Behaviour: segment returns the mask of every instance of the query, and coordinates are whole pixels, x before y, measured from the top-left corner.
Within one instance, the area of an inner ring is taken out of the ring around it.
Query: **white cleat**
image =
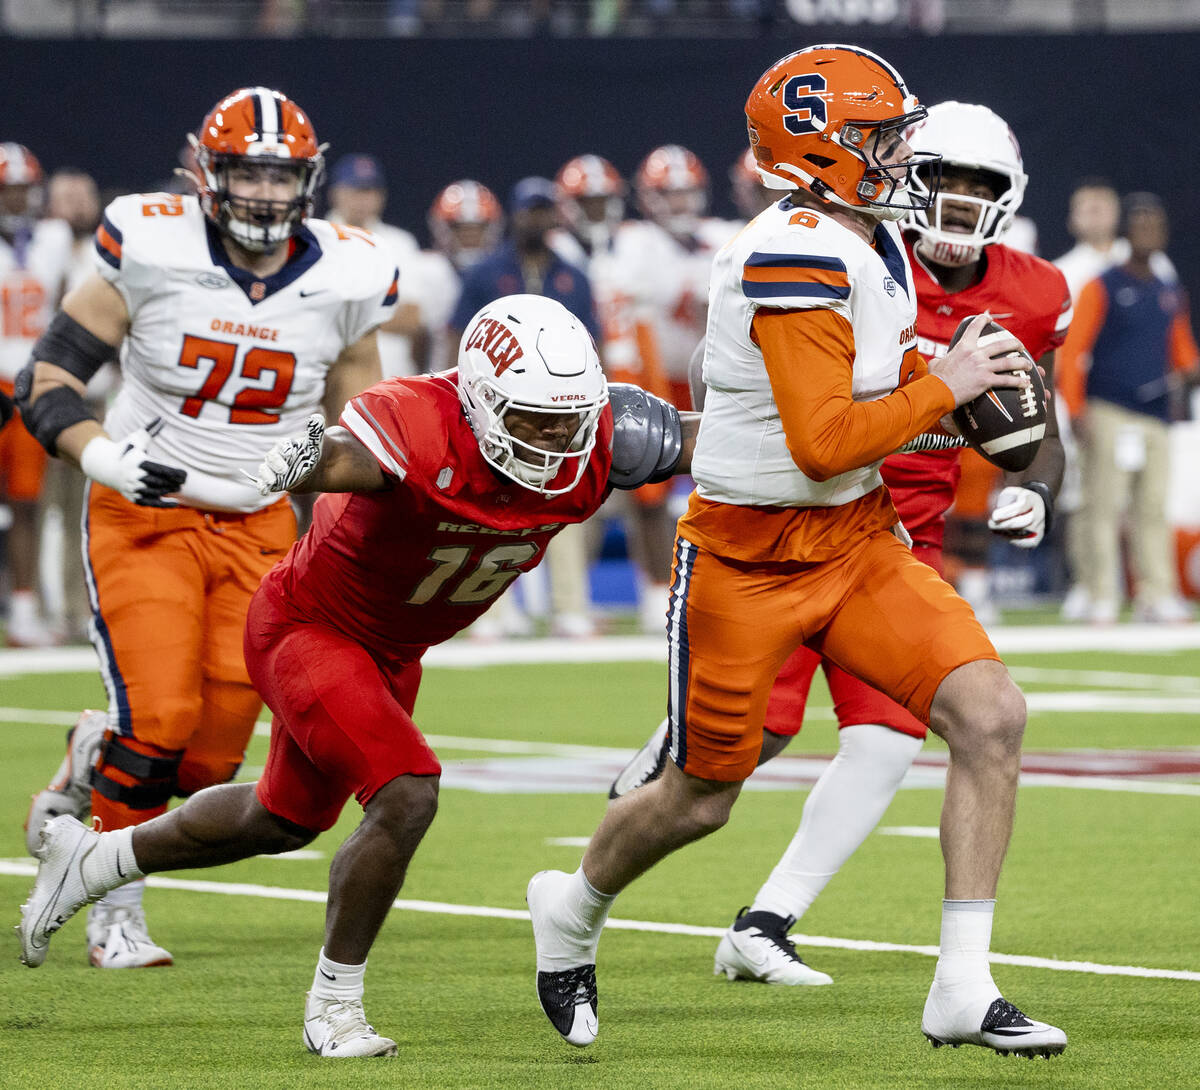
[[[971,1044],[992,1049],[1001,1055],[1015,1054],[1030,1058],[1036,1056],[1049,1057],[1063,1052],[1067,1044],[1067,1034],[1056,1027],[1033,1020],[1000,996],[994,986],[985,990],[977,990],[973,996],[963,996],[941,986],[934,980],[924,1008],[921,1030],[935,1048]]]
[[[323,1057],[340,1058],[375,1057],[393,1057],[397,1055],[397,1045],[395,1041],[379,1035],[366,1019],[361,1000],[332,999],[316,997],[310,991],[306,996],[303,1037],[305,1045],[309,1051]]]
[[[66,754],[49,786],[33,796],[25,824],[26,844],[30,854],[36,856],[40,830],[47,820],[67,813],[85,823],[91,807],[91,787],[90,774],[108,726],[107,713],[87,709],[68,733]]]
[[[832,977],[809,966],[801,959],[788,935],[788,930],[795,922],[794,916],[785,918],[766,911],[751,912],[743,907],[734,923],[722,938],[717,949],[714,962],[714,976],[723,974],[731,981],[740,979],[785,986],[818,986],[832,984]]]
[[[669,744],[668,739],[669,719],[664,719],[648,740],[620,772],[609,788],[609,799],[616,799],[660,777],[664,769],[669,756]]]
[[[173,957],[168,951],[155,943],[148,933],[144,910],[141,906],[117,906],[100,903],[89,911],[87,923],[87,936],[90,964],[95,967],[105,969],[124,969],[173,965]]]
[[[545,871],[535,874],[528,884],[526,898],[533,927],[537,960],[536,989],[542,1009],[555,1028],[568,1043],[577,1047],[589,1046],[598,1036],[597,995],[594,948],[589,961],[563,969],[558,967],[578,950],[578,946],[565,939],[552,917],[552,907],[558,886],[571,876],[559,871]]]
[[[82,862],[95,846],[100,837],[68,814],[48,821],[42,828],[36,854],[40,864],[34,886],[26,903],[21,906],[21,920],[16,929],[20,938],[22,963],[30,967],[40,966],[45,960],[50,937],[83,906],[99,899],[105,891],[89,892],[82,876]]]

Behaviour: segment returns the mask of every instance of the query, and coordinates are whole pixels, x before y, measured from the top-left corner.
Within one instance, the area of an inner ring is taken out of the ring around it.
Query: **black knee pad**
[[[178,771],[183,755],[182,751],[170,756],[153,756],[141,753],[128,747],[120,736],[109,732],[101,748],[100,758],[91,772],[91,786],[102,796],[136,810],[152,809],[165,805],[176,792]],[[105,773],[109,768],[121,771],[137,780],[134,784],[121,783]]]

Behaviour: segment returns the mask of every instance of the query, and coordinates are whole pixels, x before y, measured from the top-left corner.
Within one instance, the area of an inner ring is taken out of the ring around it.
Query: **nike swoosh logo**
[[[302,290],[298,293],[301,298],[306,298],[323,292],[327,289]]]
[[[1037,1031],[1032,1027],[1025,1029],[1019,1029],[995,1028],[983,1031],[994,1035],[1012,1037],[1028,1035]]]
[[[119,852],[116,858],[116,867],[118,875],[123,878],[127,876],[121,865],[121,860]]]
[[[322,976],[331,981],[336,981],[337,977],[328,973],[322,969],[318,969]]]

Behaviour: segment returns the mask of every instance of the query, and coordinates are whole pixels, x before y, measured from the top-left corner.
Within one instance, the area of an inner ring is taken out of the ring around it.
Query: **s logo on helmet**
[[[821,76],[814,73],[790,77],[784,86],[782,102],[787,110],[797,112],[787,114],[782,121],[784,126],[792,136],[823,132],[827,119],[826,105],[818,93],[827,90],[827,81]]]
[[[484,317],[478,323],[464,346],[466,350],[477,348],[481,350],[491,363],[497,377],[523,357],[524,352],[516,337],[508,327],[494,318]]]

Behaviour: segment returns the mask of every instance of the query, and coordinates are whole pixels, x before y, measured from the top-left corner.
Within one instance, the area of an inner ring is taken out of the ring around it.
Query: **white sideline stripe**
[[[1051,959],[1032,956],[991,953],[988,958],[992,963],[1070,972],[1150,978],[1172,979],[1200,982],[1200,972]],[[223,883],[169,878],[152,875],[145,879],[150,886],[169,890],[316,903],[324,903],[328,895],[322,891],[284,888],[245,883]],[[396,899],[392,908],[432,914],[529,921],[529,911],[418,900]],[[791,936],[797,945],[868,952],[913,953],[936,958],[939,952],[936,946],[904,944],[797,934]],[[610,929],[716,938],[723,936],[728,928],[610,918],[605,925]],[[0,861],[0,874],[21,877],[34,877],[37,869],[33,863]]]
[[[881,827],[876,830],[880,835],[887,835],[920,838],[939,839],[940,831],[938,827],[912,826],[899,826],[897,827]]]
[[[466,639],[456,639],[429,649],[423,660],[425,667],[469,668],[511,664],[646,662],[666,663],[667,647],[665,633],[659,636],[598,637],[578,640],[534,639],[484,644]],[[1173,652],[1200,649],[1200,623],[1161,625],[1128,623],[1104,627],[1056,625],[1036,626],[992,626],[988,632],[1000,653],[1023,654],[1055,652],[1107,651],[1129,653]],[[98,667],[94,649],[83,647],[45,649],[0,649],[0,677],[36,674],[92,671]]]
[[[544,842],[549,846],[576,847],[587,847],[590,843],[590,837],[584,836],[578,837],[558,837],[546,838]]]

